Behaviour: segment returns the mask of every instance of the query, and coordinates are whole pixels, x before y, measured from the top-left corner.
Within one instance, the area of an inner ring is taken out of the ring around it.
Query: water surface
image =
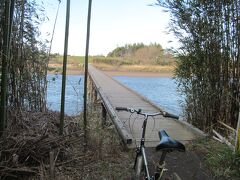
[[[83,88],[84,80],[82,75],[67,75],[66,84],[65,108],[65,113],[69,115],[75,115],[79,114],[82,110],[83,104]],[[48,75],[48,79],[47,100],[47,107],[52,110],[56,111],[60,111],[61,99],[62,78],[62,75]]]
[[[177,90],[177,86],[175,82],[172,78],[162,77],[132,77],[120,76],[116,76],[115,79],[137,92],[151,101],[162,108],[171,113],[178,115],[182,114],[182,110],[180,106],[180,102],[181,102],[183,98],[178,94]]]
[[[164,77],[134,77],[116,76],[115,79],[132,89],[156,104],[161,107],[162,107],[167,111],[177,115],[181,114],[181,109],[179,103],[182,99],[179,95],[176,90],[176,85],[173,79]],[[66,86],[65,109],[65,113],[69,115],[77,115],[82,111],[83,107],[83,85],[84,79],[82,75],[67,75]],[[62,76],[60,75],[48,75],[47,104],[48,108],[55,111],[60,111],[61,96]]]

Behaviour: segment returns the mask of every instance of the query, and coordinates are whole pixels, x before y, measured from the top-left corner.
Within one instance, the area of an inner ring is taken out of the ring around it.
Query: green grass
[[[173,64],[169,65],[165,63],[166,64],[143,64],[135,59],[118,57],[114,57],[94,56],[90,56],[89,59],[89,63],[93,63],[96,67],[102,70],[108,70],[119,71],[117,70],[124,71],[129,71],[148,72],[172,72],[174,66]],[[68,57],[67,64],[67,68],[69,72],[75,70],[83,71],[83,66],[85,58],[84,56],[73,56],[69,55]],[[62,68],[63,57],[64,56],[55,54],[54,56],[53,54],[51,60],[50,58],[49,67],[49,71],[54,72],[60,72]]]
[[[68,55],[68,63],[71,64],[83,64],[85,59],[85,57],[83,56],[74,56]],[[50,64],[62,64],[63,58],[63,56],[61,55],[57,55],[53,56],[50,60]],[[93,57],[89,57],[89,62],[92,62]]]
[[[128,59],[119,58],[115,57],[94,57],[93,59],[93,63],[102,63],[112,65],[118,65],[116,66],[125,65],[131,65],[138,64],[138,63],[132,60]]]
[[[129,58],[113,57],[95,56],[90,56],[89,59],[89,63],[102,63],[112,65],[118,65],[116,66],[123,65],[133,65],[142,64],[140,61],[134,58]],[[68,55],[68,64],[74,64],[72,65],[82,64],[84,63],[85,57],[83,56],[74,56]],[[63,56],[61,55],[52,55],[52,57],[50,60],[50,64],[62,64],[63,58]],[[153,62],[153,65],[174,65],[175,63],[175,61],[167,59],[163,59],[159,64],[154,64]]]
[[[233,153],[233,152],[227,145],[223,144],[211,139],[205,139],[203,140],[199,140],[194,142],[192,148],[200,154],[202,154],[204,158],[204,161],[209,169],[211,170],[214,176],[218,178],[235,179],[239,179],[240,177],[240,156]]]

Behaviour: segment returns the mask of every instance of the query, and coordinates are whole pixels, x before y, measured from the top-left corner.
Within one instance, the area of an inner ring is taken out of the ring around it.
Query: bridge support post
[[[94,88],[93,81],[91,81],[90,86],[90,99],[93,106],[93,94]]]
[[[91,112],[92,114],[93,108],[93,100],[92,95],[93,97],[92,93],[93,89],[92,91],[93,87],[93,84],[91,79],[89,75],[89,77],[88,80],[89,78],[88,85],[88,105]]]
[[[87,82],[87,86],[88,90],[87,93],[87,97],[88,101],[92,102],[91,101],[91,97],[90,99],[91,95],[91,90],[90,92],[91,88],[91,81],[89,77],[89,74],[88,77],[89,81]]]
[[[96,110],[96,108],[98,101],[98,93],[96,89],[94,87],[93,94],[93,98],[94,110]]]
[[[88,100],[91,107],[91,110],[95,109],[95,105],[97,100],[97,93],[94,87],[94,83],[89,75],[88,88]]]
[[[87,79],[89,79],[88,84],[88,99],[91,105],[93,104],[93,97],[92,99],[93,95],[93,83],[90,77]]]
[[[91,106],[91,110],[96,110],[96,106],[100,105],[101,99],[100,101],[100,97],[98,93],[98,89],[97,91],[95,84],[94,86],[94,81],[92,80],[90,76],[89,75],[88,88],[88,99],[89,103]]]
[[[107,112],[104,105],[101,103],[102,111],[102,127],[104,128],[106,126],[107,116]]]

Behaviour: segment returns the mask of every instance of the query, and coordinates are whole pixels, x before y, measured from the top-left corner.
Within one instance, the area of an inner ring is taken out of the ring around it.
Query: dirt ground
[[[183,180],[212,180],[214,179],[211,174],[208,170],[203,164],[203,160],[198,152],[190,150],[186,150],[186,152],[172,152],[168,154],[167,153],[166,162],[166,168],[168,169],[165,173],[165,179],[169,180],[173,179],[173,173],[177,173],[178,176]],[[147,157],[149,157],[150,162],[151,160],[155,161],[161,157],[161,152],[156,152],[155,148],[147,148]],[[154,170],[154,166],[151,162],[150,167],[152,173]]]

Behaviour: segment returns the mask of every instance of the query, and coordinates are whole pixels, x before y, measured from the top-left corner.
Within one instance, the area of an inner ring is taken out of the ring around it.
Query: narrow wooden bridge
[[[141,108],[142,111],[153,112],[157,112],[160,110],[158,106],[154,105],[154,104],[135,92],[110,77],[103,72],[89,65],[89,76],[90,80],[89,87],[89,99],[93,101],[93,102],[100,101],[103,107],[102,111],[103,115],[103,119],[106,119],[107,114],[109,115],[123,141],[130,147],[134,147],[136,142],[140,141],[142,128],[143,117],[136,115],[130,117],[130,113],[126,112],[119,112],[115,111],[115,107],[129,107],[137,109]],[[147,126],[146,136],[145,143],[147,147],[153,147],[157,145],[159,141],[158,130],[165,129],[170,136],[175,139],[185,143],[203,135],[199,130],[193,127],[185,122],[171,118],[167,118],[162,116],[157,116],[153,119],[149,119]]]

